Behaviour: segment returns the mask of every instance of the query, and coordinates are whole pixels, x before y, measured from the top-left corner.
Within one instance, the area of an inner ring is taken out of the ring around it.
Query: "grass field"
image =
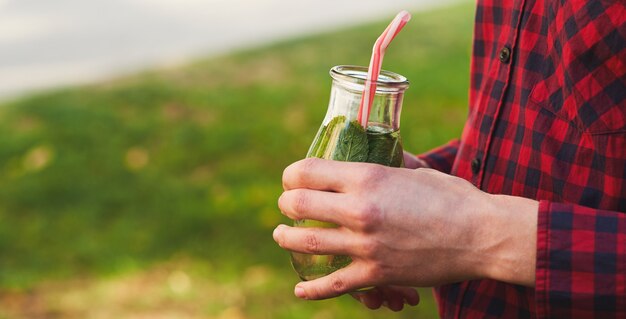
[[[388,22],[382,22],[274,44],[221,57],[200,60],[178,68],[154,70],[96,85],[70,88],[27,97],[0,105],[0,319],[33,318],[425,318],[435,317],[435,306],[428,290],[424,290],[423,304],[400,313],[366,310],[348,297],[320,302],[301,302],[291,295],[297,279],[289,265],[287,253],[277,248],[270,236],[277,223],[287,223],[275,206],[282,189],[280,179],[283,168],[304,156],[325,113],[330,87],[329,67],[340,64],[368,64],[372,43]],[[412,83],[404,100],[402,131],[405,149],[419,153],[460,135],[466,113],[473,7],[468,4],[417,14],[389,48],[383,68],[406,75]]]

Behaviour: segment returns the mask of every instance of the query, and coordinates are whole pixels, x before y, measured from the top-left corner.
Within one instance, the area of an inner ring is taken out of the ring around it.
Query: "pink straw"
[[[367,128],[369,116],[376,90],[376,83],[378,79],[384,55],[387,48],[390,43],[396,36],[411,18],[411,14],[406,11],[402,11],[396,16],[374,44],[366,82],[365,85],[358,114],[359,123],[365,128]]]

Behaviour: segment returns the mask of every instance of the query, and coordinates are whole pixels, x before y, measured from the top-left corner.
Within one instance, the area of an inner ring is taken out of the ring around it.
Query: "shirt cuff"
[[[436,148],[428,152],[421,154],[417,156],[420,160],[424,161],[429,167],[442,172],[449,174],[451,170],[457,155],[460,142],[457,138],[444,145]]]
[[[535,293],[537,318],[626,318],[626,214],[619,212],[594,209],[577,205],[540,201],[538,219],[536,275]]]

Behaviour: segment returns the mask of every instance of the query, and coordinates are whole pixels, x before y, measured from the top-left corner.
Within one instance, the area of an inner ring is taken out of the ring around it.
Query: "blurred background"
[[[466,111],[474,7],[468,0],[360,0],[315,1],[253,0],[163,0],[59,1],[0,0],[0,318],[316,318],[436,318],[436,308],[429,289],[422,289],[422,305],[397,313],[367,310],[347,296],[320,302],[298,301],[292,293],[297,277],[289,265],[289,255],[277,247],[270,236],[277,223],[290,223],[279,212],[275,203],[282,190],[280,180],[283,168],[304,156],[326,112],[330,86],[329,68],[341,64],[368,65],[373,43],[398,10],[408,9],[414,17],[389,48],[383,68],[408,76],[411,84],[404,101],[402,132],[405,149],[418,154],[460,135]]]

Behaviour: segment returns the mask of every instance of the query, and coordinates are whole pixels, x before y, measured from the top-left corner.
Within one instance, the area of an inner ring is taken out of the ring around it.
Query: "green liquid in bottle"
[[[398,167],[403,167],[403,151],[399,131],[383,125],[370,124],[365,131],[357,121],[347,122],[345,117],[337,116],[326,125],[321,127],[306,157],[315,157],[342,161],[375,163],[387,166]],[[313,280],[329,274],[350,264],[352,259],[348,256],[315,255],[296,253],[291,252],[292,265],[302,280]],[[327,228],[338,227],[335,224],[313,220],[296,220],[293,225],[299,227],[310,227]]]

